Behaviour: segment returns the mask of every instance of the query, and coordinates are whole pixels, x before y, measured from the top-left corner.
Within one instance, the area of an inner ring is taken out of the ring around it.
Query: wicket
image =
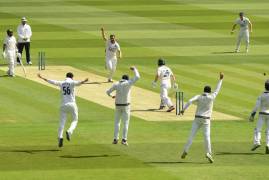
[[[38,70],[45,70],[45,52],[44,51],[40,51],[39,53],[38,51]]]
[[[176,115],[180,115],[181,110],[183,110],[184,104],[184,93],[179,91],[177,91],[176,94]]]

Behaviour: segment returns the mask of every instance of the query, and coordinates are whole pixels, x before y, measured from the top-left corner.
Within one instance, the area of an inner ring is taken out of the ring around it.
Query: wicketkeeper
[[[115,114],[114,137],[113,144],[118,144],[120,126],[121,120],[122,120],[124,124],[123,129],[122,139],[121,143],[124,145],[128,145],[127,140],[128,130],[130,118],[130,107],[131,99],[130,95],[132,86],[140,77],[138,70],[134,67],[129,68],[134,72],[135,76],[135,77],[131,79],[130,80],[128,75],[123,75],[121,80],[113,85],[108,91],[107,89],[107,95],[113,98],[115,98],[115,107],[116,105]],[[114,96],[111,95],[112,91],[116,91],[116,95]]]
[[[260,147],[261,145],[261,133],[263,124],[264,124],[268,127],[267,128],[265,132],[266,136],[266,144],[265,153],[268,154],[269,154],[269,81],[268,79],[265,83],[265,90],[257,99],[256,104],[253,110],[249,119],[252,123],[254,120],[254,118],[257,111],[259,110],[259,116],[256,127],[254,130],[254,144],[251,150],[253,151]]]
[[[185,113],[184,112],[192,103],[196,102],[197,104],[197,110],[196,108],[195,118],[193,122],[191,132],[188,140],[184,148],[184,150],[181,156],[183,160],[187,155],[191,145],[194,137],[199,129],[203,126],[204,132],[204,140],[206,152],[206,158],[210,161],[208,162],[213,163],[212,153],[211,149],[210,132],[211,114],[212,116],[213,103],[219,92],[222,84],[222,80],[225,74],[221,73],[220,74],[220,79],[217,85],[216,89],[212,94],[211,91],[211,87],[209,86],[205,86],[204,89],[204,93],[200,95],[197,95],[190,99],[188,103],[186,104],[181,112],[183,114]]]

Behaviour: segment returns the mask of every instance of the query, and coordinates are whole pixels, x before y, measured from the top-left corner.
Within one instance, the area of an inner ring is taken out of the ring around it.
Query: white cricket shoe
[[[127,140],[123,139],[122,138],[121,144],[127,146],[128,146],[128,144]]]
[[[206,157],[210,163],[213,163],[214,162],[213,158],[209,152],[208,154],[207,152]]]
[[[246,53],[250,52],[249,51],[249,49],[246,49]]]
[[[239,49],[237,49],[233,52],[238,53],[240,52]]]
[[[29,65],[32,65],[32,62],[30,61],[26,63]]]

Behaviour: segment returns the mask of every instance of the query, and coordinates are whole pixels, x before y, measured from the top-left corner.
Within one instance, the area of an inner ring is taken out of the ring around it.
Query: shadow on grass
[[[207,162],[193,162],[179,161],[171,161],[173,162],[163,161],[164,162],[160,161],[158,162],[143,162],[146,164],[210,164]]]
[[[251,152],[247,153],[235,152],[218,152],[214,154],[219,155],[265,155],[262,153],[255,153]]]
[[[233,51],[225,51],[223,52],[212,52],[212,54],[237,54]],[[238,53],[240,53],[239,51]]]
[[[10,77],[6,74],[4,75],[0,75],[0,78],[5,77]]]
[[[88,158],[99,158],[112,157],[121,156],[119,155],[109,155],[106,154],[102,155],[90,155],[80,156],[68,155],[58,156],[61,158],[68,158],[73,159]]]
[[[112,85],[113,82],[104,81],[102,82],[87,82],[84,84],[107,84],[111,83]]]
[[[43,149],[41,150],[16,150],[4,151],[7,152],[13,152],[18,153],[19,152],[24,153],[33,154],[41,152],[57,152],[61,150],[55,149]]]
[[[161,111],[158,109],[133,109],[135,110],[131,110],[131,112],[143,112],[147,111],[152,112],[163,112]],[[162,111],[164,112],[166,111]]]

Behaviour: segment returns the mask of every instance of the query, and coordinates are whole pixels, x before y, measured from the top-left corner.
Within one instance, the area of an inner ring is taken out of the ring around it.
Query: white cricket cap
[[[26,17],[22,17],[21,20],[22,21],[27,22],[27,21]]]

